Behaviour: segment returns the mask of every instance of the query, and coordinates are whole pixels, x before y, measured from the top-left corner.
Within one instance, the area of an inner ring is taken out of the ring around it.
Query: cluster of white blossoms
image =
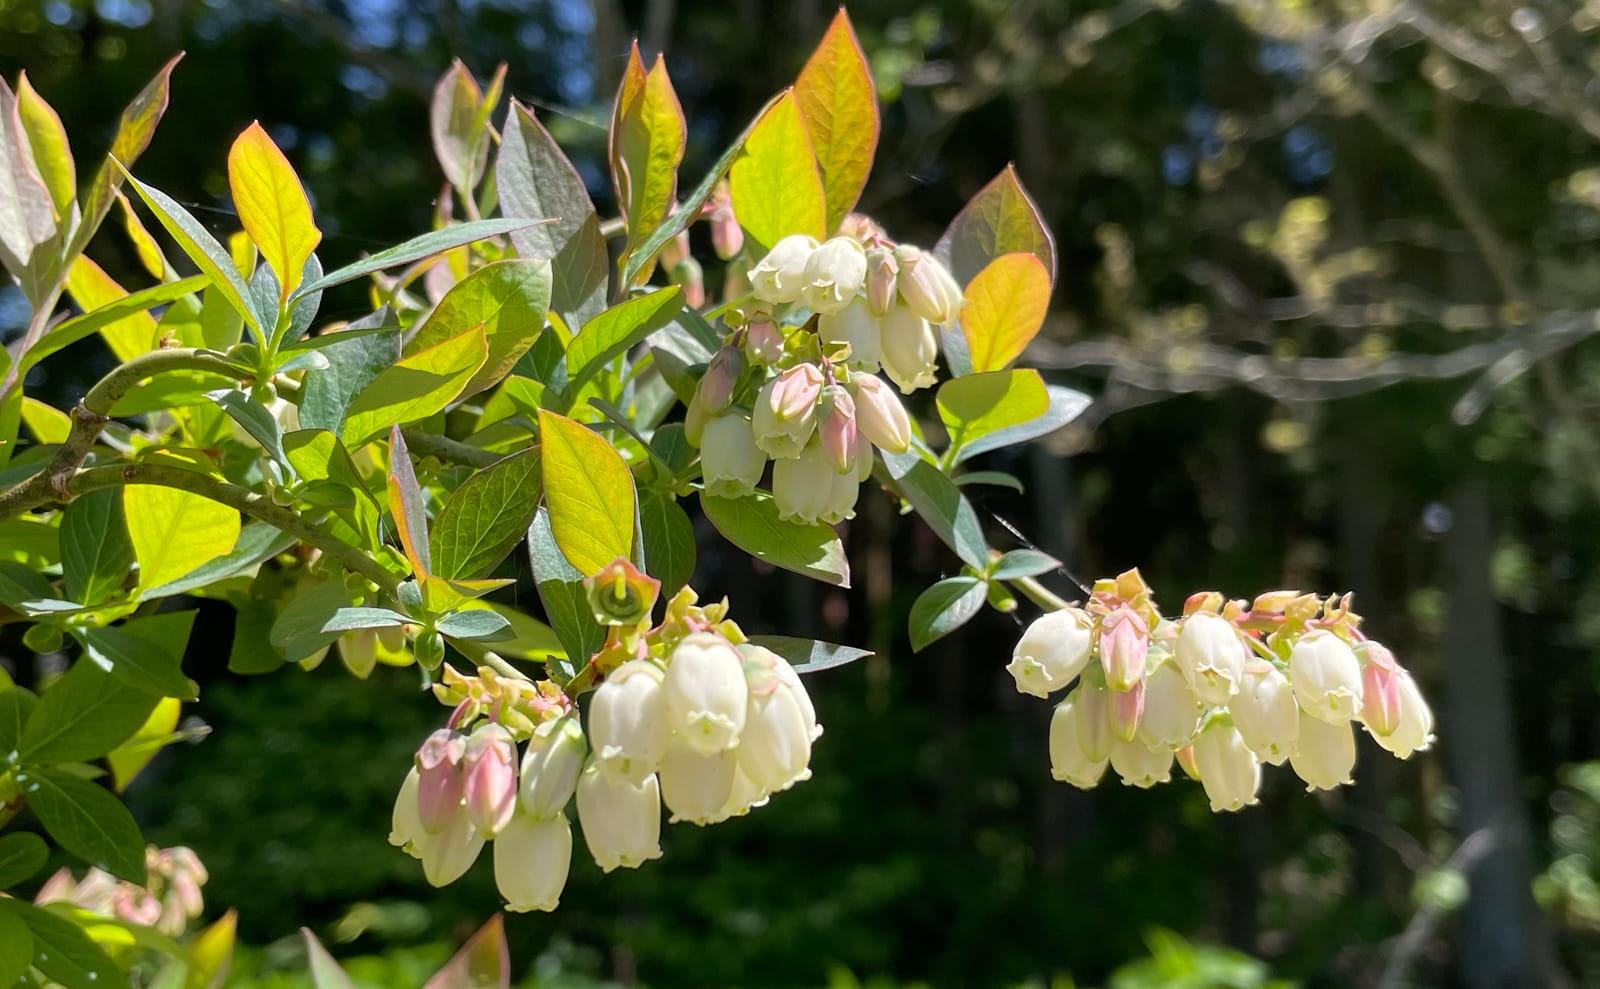
[[[511,911],[554,910],[568,878],[573,842],[566,808],[574,803],[586,847],[602,871],[636,867],[659,856],[663,803],[673,821],[712,825],[766,804],[769,796],[808,778],[812,743],[823,733],[806,690],[794,668],[776,653],[746,640],[736,624],[726,619],[726,601],[701,607],[687,587],[666,604],[666,618],[657,626],[614,621],[607,644],[574,681],[594,690],[503,677],[486,667],[466,677],[448,667],[435,693],[455,708],[449,725],[424,741],[396,799],[390,841],[421,860],[427,880],[438,887],[455,881],[474,863],[486,842],[493,841],[496,884]],[[620,560],[596,580],[631,592],[646,587],[645,616],[655,600],[651,582]],[[577,697],[586,696],[587,728]]]
[[[1350,783],[1356,756],[1354,725],[1361,724],[1380,746],[1403,760],[1432,743],[1433,715],[1414,680],[1385,647],[1362,636],[1348,600],[1281,591],[1263,595],[1250,605],[1209,591],[1189,598],[1183,618],[1162,618],[1137,570],[1097,583],[1087,605],[1048,612],[1027,627],[1008,666],[1019,691],[1045,698],[1078,682],[1055,708],[1048,745],[1054,778],[1088,790],[1099,783],[1109,765],[1128,786],[1149,787],[1169,780],[1174,761],[1203,785],[1214,811],[1236,810],[1257,802],[1262,764],[1289,764],[1311,792]]]
[[[686,416],[687,435],[700,448],[705,491],[717,497],[741,497],[754,491],[772,460],[772,495],[782,519],[833,524],[853,516],[859,488],[872,470],[871,446],[899,454],[911,445],[911,424],[901,400],[877,373],[881,368],[904,394],[935,384],[940,326],[956,318],[964,302],[960,287],[939,260],[912,245],[893,245],[870,220],[852,215],[839,235],[821,243],[804,234],[782,238],[748,273],[754,301],[738,316],[743,321],[709,363]]]

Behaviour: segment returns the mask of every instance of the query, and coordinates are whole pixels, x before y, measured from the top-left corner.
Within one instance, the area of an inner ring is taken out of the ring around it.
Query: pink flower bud
[[[866,285],[868,306],[872,314],[880,317],[888,314],[894,305],[897,293],[897,278],[899,267],[892,250],[885,247],[877,246],[867,249],[867,278]]]
[[[1363,694],[1362,721],[1375,736],[1388,736],[1394,732],[1400,721],[1401,705],[1399,669],[1390,650],[1376,642],[1367,642],[1358,650],[1365,662],[1362,671]]]
[[[696,396],[708,411],[719,412],[726,408],[730,402],[739,379],[744,369],[744,359],[739,349],[731,346],[724,346],[715,353],[697,387]]]
[[[1149,642],[1147,623],[1130,608],[1123,605],[1102,620],[1100,640],[1101,659],[1108,685],[1113,691],[1126,691],[1143,679]]]
[[[1111,692],[1110,718],[1113,733],[1120,741],[1131,742],[1135,738],[1143,718],[1147,691],[1145,681],[1141,679],[1137,681],[1127,690]]]
[[[848,391],[840,385],[830,385],[824,391],[824,412],[821,418],[818,432],[822,448],[838,473],[851,473],[855,468],[855,458],[857,431],[855,405]]]
[[[743,233],[732,208],[729,182],[724,178],[715,187],[707,209],[707,218],[710,226],[713,249],[719,259],[727,261],[739,254],[743,245]]]
[[[806,363],[790,368],[779,375],[768,399],[772,413],[780,421],[793,422],[812,412],[821,394],[825,378],[817,365]]]
[[[658,257],[660,263],[664,268],[671,269],[676,267],[690,257],[691,247],[687,228],[678,234],[667,242],[660,250]]]
[[[857,212],[852,212],[845,217],[838,232],[839,236],[848,237],[864,244],[876,240],[883,240],[886,236],[883,228],[875,221],[864,214]]]
[[[465,739],[460,733],[449,729],[439,729],[431,734],[419,748],[415,758],[415,766],[418,772],[417,789],[417,808],[423,830],[430,834],[437,834],[444,830],[458,813],[463,800]]]
[[[685,304],[692,309],[698,309],[704,306],[706,299],[703,270],[698,261],[691,256],[687,256],[668,268],[668,279],[670,284],[682,286]]]
[[[898,288],[901,298],[918,316],[934,324],[947,324],[957,316],[964,302],[962,291],[944,265],[928,253],[910,245],[902,245],[894,251],[898,264]]]
[[[910,447],[911,429],[908,415],[900,399],[881,379],[873,375],[855,375],[851,382],[855,389],[858,430],[877,447],[892,453],[903,453]]]
[[[477,729],[467,741],[464,762],[464,801],[471,822],[485,838],[492,838],[508,824],[516,807],[518,791],[516,746],[510,733],[502,726],[491,723]]]
[[[753,320],[747,325],[745,335],[745,352],[752,363],[764,366],[773,364],[782,358],[784,351],[784,335],[777,325],[769,318]]]

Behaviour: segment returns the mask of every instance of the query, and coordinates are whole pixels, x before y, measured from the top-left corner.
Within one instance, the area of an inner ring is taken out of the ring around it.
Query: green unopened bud
[[[40,624],[36,624],[27,629],[22,638],[24,646],[36,654],[44,654],[56,652],[61,648],[63,641],[63,636],[60,630],[52,626]]]
[[[595,620],[602,625],[619,626],[640,624],[649,618],[660,591],[660,581],[645,575],[624,558],[619,557],[595,575],[585,580],[587,599]]]
[[[250,392],[250,397],[253,402],[265,406],[269,405],[278,398],[275,386],[269,381],[259,381],[252,385]]]
[[[424,668],[430,670],[437,669],[442,663],[444,656],[444,641],[438,632],[431,629],[424,629],[419,632],[414,642],[413,651],[419,664]]]
[[[269,497],[273,504],[279,507],[289,507],[293,505],[296,499],[292,491],[283,486],[269,483],[268,488]]]

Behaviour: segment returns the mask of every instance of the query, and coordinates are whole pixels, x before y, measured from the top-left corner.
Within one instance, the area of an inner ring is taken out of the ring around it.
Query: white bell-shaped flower
[[[1079,713],[1071,696],[1057,704],[1053,712],[1049,732],[1049,747],[1052,777],[1056,780],[1066,782],[1081,789],[1092,789],[1102,777],[1108,764],[1107,759],[1091,760],[1083,749],[1076,723]]]
[[[510,912],[553,911],[557,907],[569,873],[572,850],[572,832],[567,818],[561,815],[541,821],[525,814],[518,814],[494,840],[493,860],[496,885]]]
[[[1184,618],[1175,649],[1180,668],[1198,697],[1208,705],[1223,705],[1237,692],[1247,658],[1246,647],[1237,628],[1225,618],[1209,612],[1199,612]]]
[[[1289,656],[1289,676],[1302,711],[1333,725],[1347,725],[1362,710],[1363,694],[1363,679],[1359,661],[1351,647],[1335,634],[1325,630],[1315,630],[1304,635],[1295,644]]]
[[[737,498],[753,493],[765,470],[768,457],[757,444],[750,419],[739,413],[730,413],[713,418],[704,428],[701,441],[701,466],[706,493],[719,497]]]
[[[717,814],[707,823],[719,823],[734,817],[747,815],[750,810],[765,805],[769,799],[768,793],[755,784],[741,766],[736,766],[733,785],[729,798]]]
[[[822,515],[820,519],[824,524],[833,525],[854,517],[862,481],[858,470],[842,474],[835,472],[829,487],[828,498]],[[828,458],[824,455],[825,463]]]
[[[761,301],[777,304],[793,302],[799,298],[803,287],[807,262],[818,247],[818,242],[809,236],[797,234],[782,238],[750,271],[748,276],[754,296]]]
[[[1381,747],[1402,759],[1409,758],[1414,752],[1428,750],[1433,740],[1434,716],[1410,672],[1402,670],[1399,674],[1399,715],[1396,729],[1386,737],[1372,733],[1374,739]]]
[[[805,305],[814,313],[823,314],[839,313],[851,304],[858,296],[865,282],[867,270],[866,252],[857,241],[848,237],[834,237],[825,242],[810,254],[805,267],[801,297]]]
[[[658,768],[667,747],[670,731],[664,684],[666,675],[659,665],[649,660],[635,659],[624,663],[595,690],[589,709],[589,732],[597,763],[602,771],[614,778],[637,785]]]
[[[1148,746],[1175,749],[1188,745],[1197,727],[1203,706],[1174,660],[1169,658],[1161,662],[1146,675],[1144,705],[1136,737]]]
[[[1125,785],[1147,788],[1169,781],[1173,759],[1173,750],[1163,748],[1154,749],[1138,741],[1126,741],[1118,740],[1113,743],[1110,755],[1110,763]]]
[[[772,659],[772,673],[789,689],[799,708],[810,739],[814,743],[823,733],[823,728],[819,724],[813,703],[804,685],[804,681],[789,662],[777,654],[756,646],[760,653],[766,653]]]
[[[414,857],[422,857],[416,841],[425,834],[419,810],[419,771],[413,766],[408,772],[399,790],[392,814],[392,827],[389,841],[391,845],[401,848]]]
[[[1299,735],[1300,713],[1294,690],[1287,677],[1270,662],[1256,660],[1247,665],[1239,693],[1230,700],[1228,707],[1235,725],[1245,744],[1261,761],[1274,765],[1282,765],[1294,753]]]
[[[442,830],[435,834],[423,833],[412,841],[418,851],[427,881],[436,888],[451,884],[468,870],[476,860],[486,840],[484,835],[473,824],[469,813],[464,810],[452,816]]]
[[[838,313],[821,315],[818,322],[818,333],[823,345],[847,345],[850,353],[843,363],[851,370],[870,374],[879,370],[881,355],[881,332],[878,319],[869,309],[865,298],[857,298]]]
[[[650,775],[639,785],[613,780],[599,769],[592,757],[580,777],[576,793],[578,815],[585,842],[596,863],[606,872],[619,868],[635,868],[662,855],[659,842],[661,809],[660,788],[656,776]]]
[[[519,778],[519,793],[522,813],[534,820],[545,821],[561,815],[574,794],[578,778],[586,759],[587,747],[577,716],[569,715],[539,724],[529,738],[523,756]]]
[[[1073,722],[1077,732],[1080,746],[1086,758],[1093,762],[1103,761],[1109,758],[1115,738],[1112,714],[1113,697],[1111,691],[1102,684],[1083,683],[1069,697],[1077,712]]]
[[[795,460],[775,460],[772,481],[773,497],[780,519],[811,523],[836,521],[835,513],[851,485],[859,486],[853,475],[838,475],[819,443],[812,442]],[[853,508],[854,500],[852,496],[849,507]]]
[[[811,391],[810,374],[802,373],[786,378],[781,376],[768,381],[759,392],[753,407],[752,422],[753,439],[759,449],[779,463],[799,457],[816,432],[817,418],[814,403],[806,406],[805,400]],[[821,392],[819,371],[816,395]],[[703,458],[705,437],[702,432],[701,441]]]
[[[1356,760],[1356,748],[1353,728],[1348,722],[1340,724],[1331,723],[1302,711],[1300,717],[1299,737],[1297,746],[1290,759],[1291,766],[1310,791],[1329,789],[1352,782],[1351,774]]]
[[[1012,662],[1005,668],[1013,676],[1018,692],[1045,698],[1055,691],[1065,687],[1082,672],[1090,657],[1092,646],[1092,619],[1080,608],[1065,608],[1044,614],[1030,624],[1014,649]]]
[[[746,721],[748,697],[741,654],[721,635],[701,632],[688,635],[673,649],[663,683],[669,726],[678,733],[680,742],[704,756],[736,746]]]
[[[1196,769],[1214,812],[1235,811],[1256,803],[1261,781],[1260,764],[1235,727],[1218,720],[1205,727],[1194,740],[1192,751]]]
[[[720,814],[730,801],[739,763],[735,752],[725,750],[706,755],[684,744],[671,744],[663,760],[659,774],[662,800],[671,814],[671,822],[688,821],[702,826],[721,819]]]
[[[930,324],[908,308],[897,307],[880,320],[882,346],[881,361],[884,371],[902,392],[908,394],[937,382],[938,335]]]
[[[765,648],[745,649],[747,680],[750,690],[747,718],[738,749],[738,764],[754,785],[764,792],[778,792],[810,777],[809,765],[814,719],[810,725],[798,696],[775,672],[778,657]]]

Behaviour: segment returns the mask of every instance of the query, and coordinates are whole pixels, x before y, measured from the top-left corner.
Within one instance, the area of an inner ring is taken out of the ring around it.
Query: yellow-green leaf
[[[153,485],[130,485],[123,492],[124,511],[129,534],[140,569],[141,588],[157,587],[183,576],[233,549],[241,528],[239,513],[234,509],[187,490]]]
[[[1054,240],[1037,207],[1022,186],[1012,165],[1005,170],[975,195],[950,224],[935,246],[935,254],[945,262],[959,283],[964,285],[993,260],[1005,254],[1018,252],[1031,253],[1040,260],[1052,284],[1055,276],[1056,256]]]
[[[857,202],[866,183],[878,141],[880,125],[876,93],[871,73],[846,11],[841,7],[824,37],[803,68],[794,89],[822,176],[825,191],[827,231],[835,230]]]
[[[769,248],[784,236],[798,233],[820,238],[825,236],[827,224],[823,182],[798,102],[792,90],[780,97],[753,127],[729,173],[731,199],[736,218],[749,236],[762,248]]]
[[[1048,308],[1051,289],[1050,277],[1043,263],[1033,254],[1013,253],[1000,256],[983,268],[968,284],[965,290],[967,304],[961,315],[961,323],[969,348],[974,372],[1000,370],[1015,360],[1040,329]]]
[[[552,531],[563,556],[580,572],[589,577],[619,557],[628,557],[633,547],[636,496],[631,474],[617,450],[602,437],[576,421],[542,410],[539,415],[542,472]]]
[[[414,422],[439,412],[460,395],[463,389],[485,362],[488,352],[486,336],[481,325],[407,357],[382,372],[356,396],[350,405],[342,430],[342,440],[350,449],[383,432],[393,425]]]
[[[39,442],[50,444],[59,444],[65,441],[71,429],[71,420],[66,414],[39,400],[24,396],[21,412],[23,421]]]
[[[49,192],[55,208],[58,220],[70,217],[76,194],[76,173],[66,131],[54,109],[36,92],[24,72],[20,75],[17,92],[17,107],[22,126],[31,144],[34,163]]]
[[[111,769],[116,791],[122,792],[132,780],[153,758],[163,747],[178,739],[175,735],[181,704],[177,698],[165,697],[159,700],[144,723],[133,735],[110,752],[106,757]]]
[[[238,914],[231,908],[219,919],[196,935],[189,947],[189,962],[183,989],[219,989],[226,979],[234,949]]]
[[[286,157],[256,121],[235,140],[228,157],[229,184],[242,225],[278,277],[280,285],[280,302],[285,302],[300,282],[305,263],[321,240],[320,230],[316,227],[304,188]]]
[[[152,277],[160,279],[165,277],[167,265],[164,255],[159,246],[137,215],[127,197],[118,190],[115,196],[123,211],[125,230],[134,247],[141,264]]]
[[[937,402],[939,414],[950,436],[951,447],[958,449],[970,441],[1006,428],[1035,420],[1048,411],[1051,399],[1037,370],[1019,369],[974,374],[949,380],[939,387]]]
[[[675,200],[678,170],[686,145],[686,121],[661,56],[647,73],[644,69],[635,41],[613,111],[611,138],[613,179],[627,224],[629,246],[639,245],[665,219]]]
[[[67,291],[87,314],[126,297],[128,292],[87,256],[78,256],[68,273]],[[155,349],[159,333],[156,321],[147,311],[137,311],[100,328],[99,332],[119,361],[125,361]]]
[[[543,329],[551,295],[551,262],[546,259],[507,259],[483,266],[450,288],[405,347],[409,355],[478,327],[484,331],[487,347],[487,359],[462,390],[461,396],[473,395],[499,382],[528,350]]]

